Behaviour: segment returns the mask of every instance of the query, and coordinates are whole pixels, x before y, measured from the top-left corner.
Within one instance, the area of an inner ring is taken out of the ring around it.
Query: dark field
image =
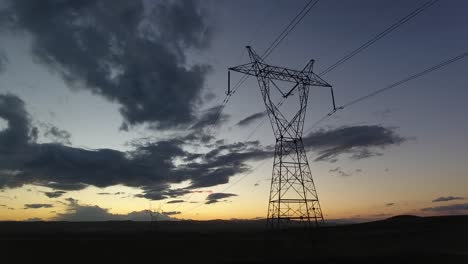
[[[298,229],[269,232],[265,230],[263,221],[198,221],[160,222],[152,232],[148,222],[0,222],[0,231],[1,249],[6,253],[7,258],[30,260],[61,260],[61,254],[68,256],[65,262],[103,259],[107,263],[113,261],[132,263],[148,260],[155,263],[165,260],[188,263],[237,263],[241,262],[268,263],[450,263],[468,263],[468,216],[424,217],[401,216],[381,221],[360,224],[323,227],[309,231]],[[12,253],[18,250],[24,254]]]

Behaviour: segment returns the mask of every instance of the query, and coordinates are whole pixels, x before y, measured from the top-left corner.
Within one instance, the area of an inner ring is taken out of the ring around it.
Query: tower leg
[[[283,139],[277,140],[275,147],[275,155],[272,176],[267,221],[267,225],[272,228],[279,228],[289,226],[295,224],[301,224],[307,227],[317,226],[324,221],[318,197],[315,186],[307,159],[305,150],[302,143],[302,139]]]

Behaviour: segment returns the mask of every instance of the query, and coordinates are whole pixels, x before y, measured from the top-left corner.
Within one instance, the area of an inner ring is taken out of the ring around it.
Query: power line
[[[371,39],[363,44],[359,47],[342,58],[327,68],[318,75],[323,76],[347,61],[359,53],[391,32],[407,22],[437,2],[439,0],[432,0],[425,3],[402,18],[383,31],[381,32]]]
[[[380,33],[370,40],[361,45],[361,46],[345,56],[319,74],[320,76],[328,73],[347,61],[391,32],[407,22],[437,2],[439,0],[432,0],[427,2]],[[306,134],[319,124],[331,116],[337,111],[358,103],[369,98],[400,85],[429,73],[468,56],[468,53],[464,53],[441,63],[388,86],[356,99],[339,107],[326,115],[313,124],[306,132]],[[262,56],[264,58],[268,57],[284,38],[287,36],[319,0],[315,1],[313,5],[303,13],[312,2],[312,0],[307,3],[307,4],[297,15],[269,47]],[[230,188],[245,178],[262,165],[269,160],[265,160],[264,162],[245,175],[222,191],[223,192]],[[234,87],[233,94],[244,83],[248,76],[245,76],[239,80]],[[252,136],[259,127],[263,124],[266,119],[266,116],[255,129],[251,132],[247,138],[248,139]],[[301,15],[302,12],[303,14],[298,21],[286,32],[286,30],[292,25],[294,20]],[[205,204],[201,204],[196,207],[188,210],[191,211]],[[284,31],[286,33],[281,37]]]
[[[270,44],[261,57],[265,60],[273,51],[289,34],[302,20],[319,1],[320,0],[310,0],[296,15],[271,44]],[[231,93],[227,95],[225,100],[229,101],[231,95],[235,93],[243,84],[249,77],[248,75],[245,75],[234,85]]]
[[[265,51],[262,56],[262,60],[263,59],[267,58],[289,34],[302,20],[319,1],[320,0],[310,0],[296,15],[291,21],[275,39]],[[230,97],[239,89],[248,78],[248,75],[244,75],[234,86],[231,92],[226,95],[224,100],[218,111],[217,115],[213,124],[214,127],[220,119],[224,108],[229,101]],[[250,139],[258,128],[266,121],[266,116],[260,123],[249,135],[246,140]],[[277,105],[278,108],[283,104],[286,98],[283,98]],[[241,180],[246,177],[245,175]]]
[[[273,51],[287,36],[302,20],[319,1],[320,0],[316,0],[313,4],[313,0],[310,0],[293,19],[283,31],[267,49],[261,57],[263,58],[261,59],[266,59]]]
[[[404,24],[417,15],[437,2],[439,0],[432,0],[425,3],[402,18],[383,31],[378,34],[374,37],[363,44],[360,47],[349,53],[319,74],[320,77],[332,71],[339,66],[376,42],[383,37],[399,27]],[[253,129],[253,131],[249,134],[249,138],[258,130],[268,117],[265,117],[258,126]],[[328,116],[334,113],[334,112],[326,115],[316,122],[313,126],[314,127],[328,118]],[[307,4],[309,4],[313,1],[311,1]]]
[[[386,91],[394,88],[410,81],[418,78],[437,70],[446,66],[462,59],[468,56],[468,52],[464,52],[459,55],[443,61],[440,63],[408,77],[380,89],[378,89],[366,95],[357,98],[349,102],[344,104],[337,108],[338,111],[356,104],[375,96]],[[307,130],[305,134],[309,133],[315,127],[329,117],[333,115],[337,111],[332,111],[320,119],[316,122]]]

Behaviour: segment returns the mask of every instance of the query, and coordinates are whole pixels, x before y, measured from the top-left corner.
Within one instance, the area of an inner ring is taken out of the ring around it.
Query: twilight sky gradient
[[[227,90],[227,67],[249,62],[243,47],[250,44],[260,55],[308,1],[151,1],[0,0],[0,220],[104,220],[115,219],[150,220],[145,210],[150,208],[163,212],[162,219],[221,219],[266,217],[274,138],[267,121],[246,141],[261,120],[264,107],[256,81],[250,77],[228,103],[217,127],[210,126]],[[465,106],[468,98],[468,61],[465,59],[348,108],[323,123],[303,137],[325,219],[374,219],[399,214],[435,215],[468,213],[468,180],[466,166],[468,155],[468,125]],[[323,77],[334,88],[337,103],[342,104],[400,80],[468,50],[468,2],[459,0],[438,2],[396,30]],[[315,59],[315,72],[320,72],[427,1],[380,1],[365,0],[355,1],[321,0],[268,58],[267,63],[300,69],[311,59]],[[306,129],[331,110],[329,90],[314,88],[310,94]],[[236,82],[242,75],[232,74],[232,83]],[[293,109],[287,100],[285,111]]]

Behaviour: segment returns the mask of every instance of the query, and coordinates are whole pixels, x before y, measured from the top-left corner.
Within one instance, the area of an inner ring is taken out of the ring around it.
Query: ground
[[[48,261],[77,261],[102,260],[108,262],[116,260],[132,263],[149,258],[153,262],[168,260],[173,262],[210,263],[403,263],[468,263],[468,216],[419,217],[411,216],[400,216],[381,221],[349,225],[327,226],[312,230],[298,229],[271,231],[265,229],[264,221],[194,221],[160,222],[151,228],[150,223],[142,222],[0,222],[0,239],[7,259],[36,261],[43,258]],[[14,254],[18,250],[25,253]]]

